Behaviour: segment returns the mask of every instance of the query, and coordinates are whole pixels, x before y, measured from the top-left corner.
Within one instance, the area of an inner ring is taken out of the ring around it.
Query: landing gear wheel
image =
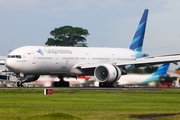
[[[99,82],[99,87],[105,87],[105,83],[103,82]]]
[[[99,87],[117,87],[117,83],[115,82],[107,83],[109,82],[99,82]]]
[[[68,81],[64,81],[64,76],[59,76],[57,77],[61,80],[53,82],[53,86],[56,87],[69,87],[69,82]]]
[[[22,82],[18,81],[17,83],[17,87],[20,87],[20,83]]]
[[[57,81],[59,82],[55,81],[54,83],[54,87],[69,87],[69,82],[65,81],[63,82]]]
[[[17,87],[24,87],[23,83],[20,81],[17,82]]]
[[[117,83],[115,82],[113,82],[112,85],[113,89],[115,87],[117,87]]]

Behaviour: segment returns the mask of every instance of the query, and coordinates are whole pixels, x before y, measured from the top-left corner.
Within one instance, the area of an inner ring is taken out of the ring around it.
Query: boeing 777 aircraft
[[[53,46],[49,47],[45,46],[26,46],[18,48],[11,52],[8,56],[6,60],[6,65],[9,70],[13,71],[19,80],[18,86],[22,86],[22,82],[36,81],[40,75],[58,75],[60,81],[55,83],[55,86],[67,86],[70,84],[67,82],[65,82],[63,78],[66,76],[72,77],[83,76],[94,76],[99,82],[100,87],[104,86],[104,82],[108,86],[116,87],[116,81],[120,79],[121,75],[125,75],[129,71],[136,67],[149,66],[157,64],[169,63],[171,62],[175,63],[180,61],[180,54],[172,55],[160,56],[152,57],[148,57],[148,54],[142,53],[142,48],[146,25],[147,21],[148,9],[145,10],[139,24],[133,39],[131,43],[129,48],[104,48],[82,47],[65,47]]]

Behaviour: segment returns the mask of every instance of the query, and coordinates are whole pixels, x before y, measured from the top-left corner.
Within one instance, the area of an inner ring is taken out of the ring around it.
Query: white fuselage
[[[116,61],[133,60],[135,59],[135,52],[129,49],[115,48],[100,48],[78,47],[55,47],[33,46],[26,46],[17,49],[13,51],[9,54],[7,59],[6,62],[6,66],[12,71],[16,73],[28,74],[33,75],[84,75],[81,70],[77,69],[78,65],[83,64],[89,64],[96,63],[100,64],[103,63],[107,63],[111,64]]]
[[[150,79],[151,74],[146,74],[142,75],[138,74],[129,74],[121,76],[121,78],[117,81],[118,83],[118,85],[137,85],[141,84],[147,80],[149,77]],[[95,83],[96,88],[97,87],[99,87],[99,83],[97,80]]]
[[[138,74],[129,74],[125,76],[120,77],[122,78],[121,79],[117,81],[119,85],[123,85],[134,84],[141,84],[147,80],[149,77],[150,79],[151,74],[140,75]]]

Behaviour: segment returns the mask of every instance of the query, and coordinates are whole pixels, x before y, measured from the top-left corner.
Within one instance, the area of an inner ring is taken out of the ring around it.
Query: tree
[[[136,68],[130,71],[129,72],[129,73],[140,74],[150,74],[155,72],[155,70],[156,72],[159,67],[155,66],[152,66],[152,68],[147,67],[143,68]]]
[[[144,74],[144,73],[143,69],[137,68],[132,69],[134,70],[129,71],[129,73],[138,74]]]
[[[144,72],[148,74],[150,74],[156,71],[158,71],[156,70],[160,67],[155,66],[151,68],[147,67],[144,69]]]
[[[53,36],[55,37],[53,38],[48,38],[47,42],[45,43],[46,45],[55,46],[80,46],[87,47],[86,38],[88,34],[89,36],[88,30],[78,27],[67,26],[63,26],[63,27],[56,28],[49,33]]]
[[[177,70],[175,71],[180,70],[180,67],[176,69]]]

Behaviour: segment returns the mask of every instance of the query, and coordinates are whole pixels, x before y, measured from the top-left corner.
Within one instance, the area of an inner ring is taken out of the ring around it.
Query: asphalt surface
[[[171,90],[180,90],[180,87],[170,87],[172,88],[168,87],[132,87],[116,88],[108,88],[100,87],[102,88],[96,87],[43,87],[45,90],[46,88],[49,89],[47,88],[60,89],[75,90],[90,90],[105,91],[129,91],[127,90],[132,91],[156,91]],[[42,87],[20,87],[21,90],[22,89],[36,89],[41,88],[42,90]],[[15,87],[0,87],[0,89],[20,89],[16,87]]]

